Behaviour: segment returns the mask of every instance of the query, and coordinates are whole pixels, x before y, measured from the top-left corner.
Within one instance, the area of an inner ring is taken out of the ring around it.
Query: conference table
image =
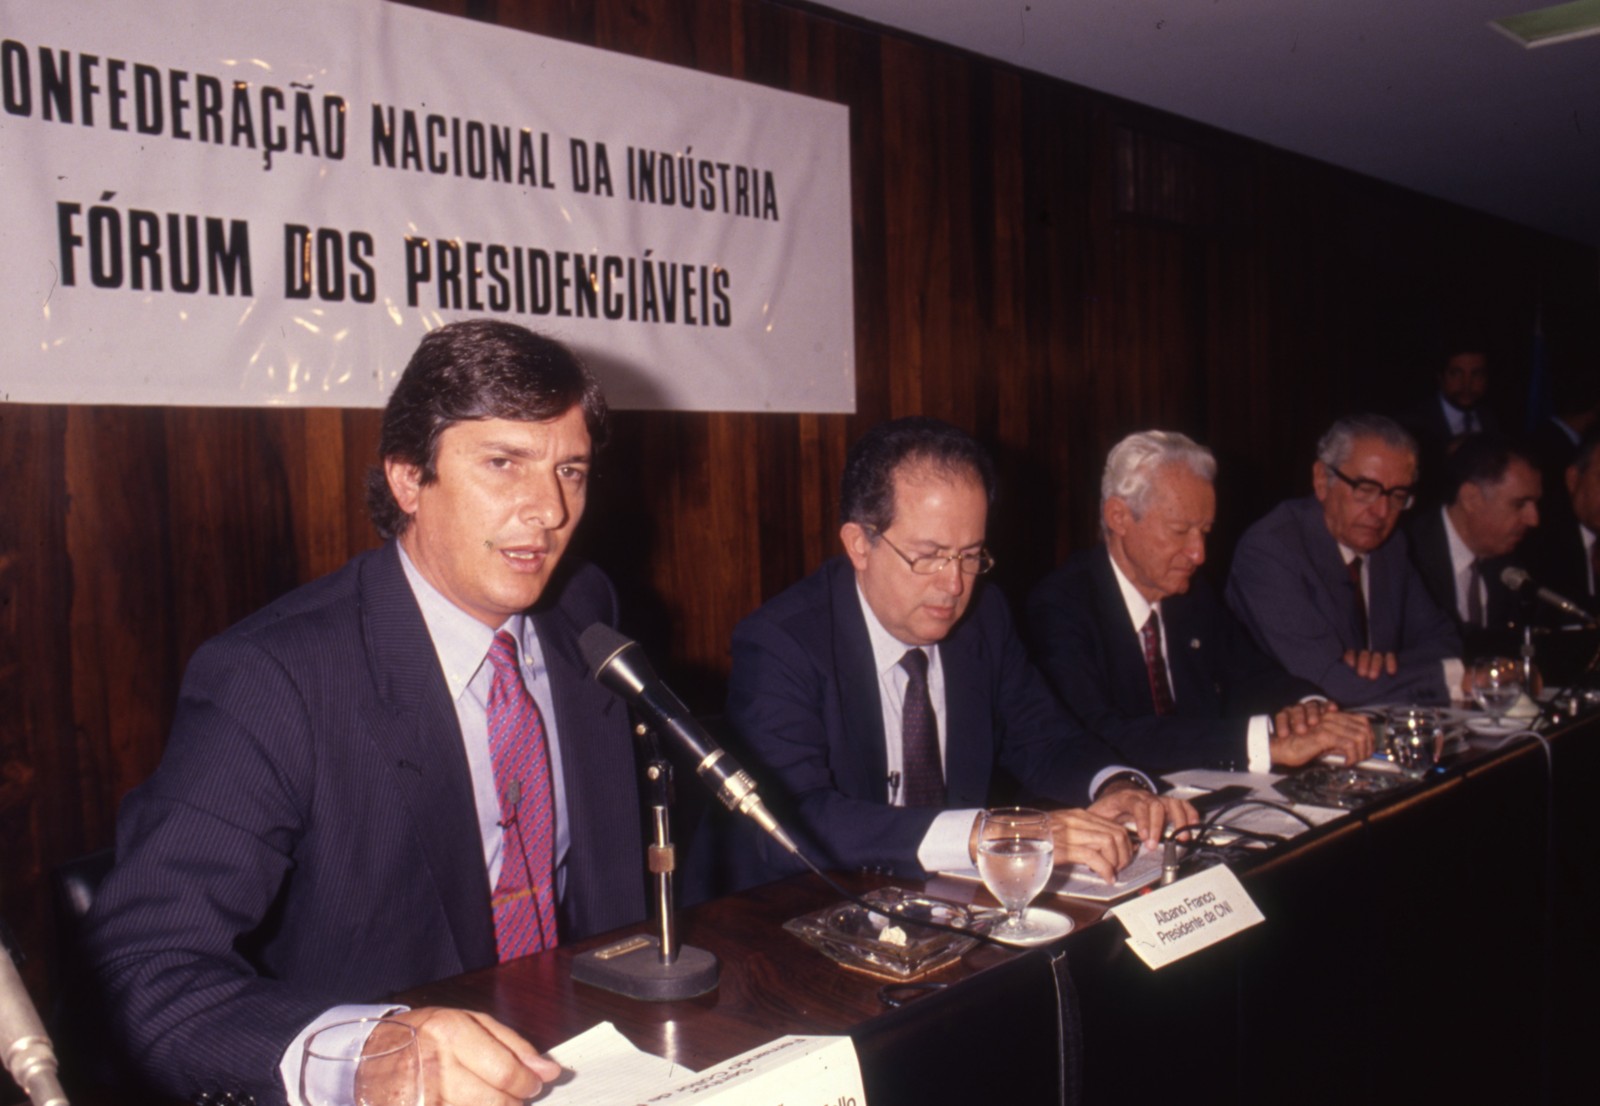
[[[1600,757],[1600,717],[1588,716],[1546,734],[1546,744],[1520,738],[1499,749],[1471,748],[1420,783],[1231,865],[1267,921],[1155,972],[1126,947],[1123,927],[1094,904],[1062,899],[1048,904],[1074,917],[1075,931],[1045,948],[1011,951],[981,945],[930,979],[949,984],[892,1008],[882,998],[883,981],[842,968],[783,929],[784,921],[839,901],[839,894],[814,875],[797,876],[679,912],[680,939],[720,958],[720,986],[700,998],[658,1003],[631,1000],[572,980],[571,959],[648,924],[408,991],[404,1001],[486,1010],[546,1048],[607,1020],[640,1048],[698,1071],[786,1034],[849,1035],[855,1041],[869,1103],[1096,1103],[1169,1096],[1180,1102],[1569,1101],[1599,1021],[1597,841],[1586,825],[1586,792]],[[836,877],[857,893],[890,883],[919,890],[917,882],[856,873]]]

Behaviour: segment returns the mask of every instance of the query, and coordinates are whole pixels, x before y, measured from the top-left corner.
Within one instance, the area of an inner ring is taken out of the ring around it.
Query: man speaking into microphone
[[[443,327],[423,339],[384,410],[379,465],[369,477],[368,504],[385,544],[276,602],[204,645],[189,664],[164,760],[119,812],[116,866],[96,898],[90,945],[124,1053],[161,1093],[186,1100],[224,1093],[263,1104],[296,1100],[301,1044],[316,1027],[395,1010],[386,995],[644,918],[643,834],[633,744],[624,705],[590,678],[576,646],[584,627],[616,621],[614,589],[598,570],[563,558],[586,501],[589,473],[606,432],[607,408],[597,383],[565,347],[511,324],[476,320]],[[419,1033],[428,1103],[517,1104],[536,1095],[561,1069],[497,1020],[455,1009],[397,1011]]]

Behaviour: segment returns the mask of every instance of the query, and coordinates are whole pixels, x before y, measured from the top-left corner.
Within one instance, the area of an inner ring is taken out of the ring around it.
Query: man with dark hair
[[[584,507],[588,474],[607,422],[604,399],[589,372],[561,345],[507,323],[476,321],[448,325],[424,338],[384,411],[380,468],[368,483],[374,517],[389,542],[277,601],[204,645],[190,663],[163,763],[122,805],[116,864],[94,903],[92,944],[124,1050],[161,1093],[186,1099],[225,1091],[263,1103],[297,1099],[302,1041],[320,1026],[386,1012],[413,1025],[423,1046],[427,1101],[522,1102],[560,1071],[521,1037],[486,1015],[436,1008],[405,1011],[383,1002],[390,993],[637,920],[645,914],[642,836],[632,742],[623,706],[587,677],[575,640],[593,621],[615,622],[615,593],[601,572],[562,559]]]
[[[1515,627],[1529,615],[1519,597],[1501,581],[1501,574],[1526,533],[1539,522],[1540,474],[1529,458],[1496,433],[1477,433],[1460,438],[1448,454],[1441,486],[1443,506],[1421,509],[1405,523],[1412,558],[1437,606],[1454,617],[1468,657],[1517,654]]]
[[[1370,755],[1374,739],[1366,719],[1329,705],[1310,682],[1289,675],[1259,648],[1200,572],[1216,512],[1215,459],[1210,451],[1179,432],[1147,431],[1128,435],[1109,452],[1101,483],[1101,545],[1077,553],[1037,585],[1028,602],[1027,616],[1036,662],[1069,710],[1134,764],[1157,773],[1197,767],[1268,772],[1275,765],[1296,767],[1326,753],[1337,753],[1353,764]]]
[[[1227,590],[1228,603],[1261,645],[1291,673],[1309,680],[1344,706],[1400,701],[1446,703],[1464,682],[1460,640],[1450,619],[1436,606],[1409,559],[1404,536],[1394,534],[1401,514],[1412,505],[1418,472],[1416,446],[1410,435],[1390,418],[1371,414],[1341,418],[1321,437],[1312,471],[1314,496],[1285,501],[1248,529],[1236,548]]]
[[[972,865],[978,810],[989,804],[994,771],[1003,767],[1031,794],[1071,808],[1052,812],[1057,864],[1081,863],[1108,879],[1132,858],[1126,823],[1152,844],[1169,822],[1186,823],[1195,816],[1188,804],[1155,796],[1146,777],[1111,764],[1111,751],[1060,710],[1024,652],[1002,596],[977,581],[994,563],[983,543],[995,479],[989,458],[969,436],[937,419],[909,418],[883,424],[859,440],[847,458],[841,489],[841,537],[846,553],[759,608],[735,629],[727,716],[754,755],[754,767],[786,790],[790,815],[803,847],[823,866],[885,869],[912,876]],[[769,876],[782,870],[769,854]]]
[[[1486,343],[1481,336],[1468,332],[1454,333],[1436,346],[1434,377],[1436,390],[1402,420],[1418,443],[1417,455],[1429,497],[1443,494],[1438,484],[1447,450],[1451,442],[1465,435],[1486,431],[1499,431],[1498,420],[1485,401],[1490,381]]]

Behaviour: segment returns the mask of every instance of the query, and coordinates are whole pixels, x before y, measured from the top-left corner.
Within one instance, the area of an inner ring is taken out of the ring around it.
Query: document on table
[[[1041,895],[1052,894],[1063,897],[1078,898],[1101,902],[1109,902],[1134,892],[1158,880],[1161,874],[1162,849],[1141,847],[1136,850],[1134,857],[1126,867],[1117,873],[1117,879],[1110,884],[1082,864],[1065,865],[1056,869],[1041,891]],[[982,882],[980,874],[975,868],[940,871],[939,876],[961,881]]]
[[[609,1022],[602,1022],[589,1030],[547,1051],[546,1055],[560,1063],[567,1070],[554,1084],[561,1102],[577,1106],[643,1102],[684,1077],[692,1077],[695,1073],[686,1067],[638,1049]]]
[[[552,1085],[562,1106],[638,1106],[693,1102],[698,1106],[750,1106],[803,1098],[820,1102],[866,1101],[853,1042],[847,1037],[790,1036],[777,1039],[699,1073],[638,1049],[607,1021],[547,1051],[567,1072]]]

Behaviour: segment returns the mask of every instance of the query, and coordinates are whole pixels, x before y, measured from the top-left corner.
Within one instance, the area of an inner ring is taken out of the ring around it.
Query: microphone
[[[67,1099],[57,1077],[57,1062],[52,1046],[30,997],[5,945],[0,942],[0,1046],[6,1067],[34,1106],[67,1106]]]
[[[1515,566],[1506,566],[1500,576],[1501,583],[1513,591],[1521,592],[1531,589],[1538,600],[1586,623],[1593,623],[1596,617],[1580,605],[1547,588],[1537,585],[1526,571]]]
[[[751,777],[694,718],[682,701],[661,682],[639,645],[604,623],[594,623],[579,636],[579,649],[598,682],[621,697],[641,706],[693,756],[698,775],[727,807],[751,818],[789,853],[799,856],[798,848],[760,800]]]

